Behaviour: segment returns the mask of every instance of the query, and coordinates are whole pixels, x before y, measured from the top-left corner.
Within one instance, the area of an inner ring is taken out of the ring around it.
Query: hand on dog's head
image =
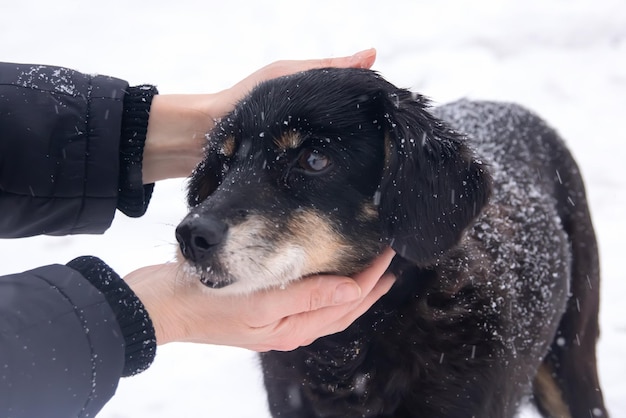
[[[428,112],[428,101],[421,96],[393,86],[373,71],[360,69],[323,69],[309,71],[264,82],[251,92],[209,135],[206,156],[190,180],[188,198],[191,210],[176,231],[182,254],[209,286],[220,287],[240,282],[237,292],[247,292],[270,286],[283,285],[302,276],[322,272],[348,274],[361,270],[387,245],[391,245],[400,256],[418,265],[428,265],[457,243],[465,229],[479,213],[490,195],[490,178],[484,167],[475,158],[462,137]]]

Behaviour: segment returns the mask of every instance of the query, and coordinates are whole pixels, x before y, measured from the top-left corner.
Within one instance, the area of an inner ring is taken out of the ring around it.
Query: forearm
[[[0,416],[86,416],[94,416],[113,395],[124,366],[124,340],[114,315],[105,298],[76,271],[61,265],[52,265],[18,274],[0,277],[0,364],[4,364],[0,386]]]
[[[115,210],[118,190],[119,144],[122,113],[122,98],[127,85],[124,81],[108,77],[87,75],[61,67],[0,63],[0,178],[0,208],[3,215],[0,221],[0,236],[11,237],[47,234],[91,233],[104,231],[110,224]]]
[[[152,187],[144,188],[141,176],[141,164],[151,98],[157,93],[153,87],[129,87],[125,81],[109,77],[89,75],[61,67],[23,64],[0,63],[0,139],[0,212],[4,214],[0,221],[0,237],[18,237],[42,234],[54,235],[84,233],[100,233],[107,229],[117,208],[130,216],[139,216],[144,214]]]

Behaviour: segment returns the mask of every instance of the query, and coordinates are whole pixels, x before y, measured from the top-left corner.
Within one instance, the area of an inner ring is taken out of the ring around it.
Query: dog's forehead
[[[340,136],[363,134],[370,128],[379,129],[380,118],[373,115],[373,102],[380,88],[372,88],[372,79],[377,80],[377,74],[369,72],[355,72],[335,69],[311,71],[271,80],[260,85],[238,104],[233,112],[218,125],[213,141],[218,145],[219,152],[227,156],[232,156],[242,142],[252,141],[254,150],[259,146],[281,151],[299,148],[307,138],[314,137],[330,141]]]
[[[210,149],[215,152],[229,158],[234,156],[236,152],[243,154],[255,153],[261,149],[268,150],[274,150],[278,152],[284,152],[288,150],[297,149],[303,145],[309,133],[303,132],[296,128],[282,130],[257,128],[244,131],[232,132],[227,134],[215,136],[209,136]]]

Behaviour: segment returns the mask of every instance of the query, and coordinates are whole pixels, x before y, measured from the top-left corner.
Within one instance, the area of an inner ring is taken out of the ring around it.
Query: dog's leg
[[[558,197],[563,225],[569,237],[572,253],[571,268],[572,272],[570,294],[566,312],[562,318],[554,340],[538,376],[535,381],[535,400],[540,411],[547,417],[587,418],[608,417],[599,383],[596,366],[596,344],[599,333],[598,319],[600,274],[597,244],[585,196],[584,187],[581,177],[572,160],[566,161],[564,169],[560,171],[560,177],[562,195]],[[560,392],[563,400],[569,407],[569,415],[565,415],[556,399],[555,392]],[[545,390],[553,386],[550,381],[556,384],[558,391]],[[548,402],[544,399],[550,399],[556,402]]]

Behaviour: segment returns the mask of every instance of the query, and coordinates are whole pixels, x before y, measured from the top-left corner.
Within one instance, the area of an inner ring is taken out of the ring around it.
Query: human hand
[[[152,101],[143,156],[143,183],[147,184],[169,178],[187,177],[202,159],[206,133],[214,126],[216,120],[229,113],[239,101],[253,88],[262,81],[310,69],[328,67],[348,67],[371,68],[377,55],[375,49],[369,49],[347,57],[306,60],[288,60],[278,61],[263,67],[230,88],[214,94],[156,95]]]
[[[317,68],[337,67],[338,68],[371,68],[376,58],[376,50],[371,48],[346,57],[330,58],[306,60],[285,60],[277,61],[258,70],[230,88],[219,93],[219,98],[214,109],[214,113],[219,117],[226,115],[233,109],[236,103],[240,100],[257,85],[264,81],[279,77]]]
[[[176,341],[235,346],[257,351],[267,351],[272,350],[287,351],[310,344],[317,338],[342,331],[365,312],[383,295],[390,289],[396,278],[389,274],[383,275],[395,253],[388,248],[370,267],[353,278],[330,275],[313,276],[291,284],[286,289],[271,289],[250,295],[237,296],[220,294],[220,290],[208,289],[198,281],[187,277],[179,265],[174,263],[145,267],[129,274],[125,280],[144,304],[154,324],[158,345]]]

